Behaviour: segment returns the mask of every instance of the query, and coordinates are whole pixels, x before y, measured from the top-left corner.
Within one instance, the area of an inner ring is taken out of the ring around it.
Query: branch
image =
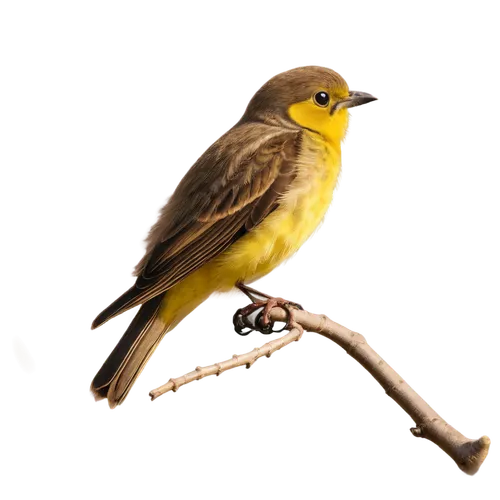
[[[317,333],[333,341],[345,349],[347,353],[355,359],[376,379],[386,392],[414,421],[416,426],[410,429],[414,436],[428,439],[437,445],[453,459],[461,470],[470,475],[476,474],[487,455],[491,441],[486,435],[476,440],[468,439],[446,422],[369,346],[364,337],[332,321],[324,315],[318,315],[299,310],[294,310],[289,333],[283,337],[272,341],[243,355],[235,355],[229,360],[206,367],[197,367],[196,370],[176,379],[172,379],[166,384],[150,392],[152,400],[169,391],[175,391],[183,385],[210,375],[218,375],[227,370],[244,365],[248,368],[258,359],[265,355],[269,357],[274,352],[294,341],[299,340],[304,330]],[[271,310],[270,318],[274,321],[287,321],[287,313],[283,308],[276,307]]]

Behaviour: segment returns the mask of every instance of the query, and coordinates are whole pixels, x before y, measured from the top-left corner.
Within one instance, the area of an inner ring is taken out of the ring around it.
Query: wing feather
[[[262,124],[246,124],[231,131],[220,139],[199,159],[181,182],[170,200],[161,212],[159,219],[151,231],[146,254],[137,267],[137,280],[135,286],[110,305],[94,322],[94,328],[112,317],[128,309],[145,302],[166,291],[228,248],[234,242],[256,226],[277,207],[295,177],[296,161],[300,146],[300,136],[297,130],[280,129]]]

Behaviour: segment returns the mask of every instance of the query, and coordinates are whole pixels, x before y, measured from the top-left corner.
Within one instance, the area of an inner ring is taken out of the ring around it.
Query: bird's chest
[[[298,173],[290,192],[285,208],[293,213],[296,221],[295,232],[298,239],[306,240],[324,224],[328,211],[333,207],[335,192],[342,180],[343,168],[343,157],[341,148],[335,148],[328,143],[319,140],[314,137],[308,137],[304,142],[297,164],[298,168]]]
[[[333,207],[335,192],[342,178],[343,169],[342,156],[342,151],[339,146],[338,152],[327,143],[312,140],[304,142],[300,155],[297,161],[297,175],[289,190],[283,198],[278,209],[273,212],[249,238],[254,244],[250,246],[252,254],[248,256],[252,262],[259,262],[255,274],[270,272],[276,268],[278,264],[291,259],[300,251],[304,244],[312,238],[326,222],[329,210]]]

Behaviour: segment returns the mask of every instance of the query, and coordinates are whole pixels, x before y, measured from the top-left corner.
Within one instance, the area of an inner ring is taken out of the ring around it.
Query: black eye
[[[317,93],[314,96],[314,100],[317,105],[321,107],[326,107],[329,103],[330,99],[328,94],[326,92],[322,91]]]

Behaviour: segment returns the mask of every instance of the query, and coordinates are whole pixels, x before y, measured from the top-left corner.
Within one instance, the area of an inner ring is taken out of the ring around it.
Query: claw
[[[270,317],[271,310],[275,307],[280,307],[289,312],[289,308],[296,307],[296,304],[290,301],[286,300],[282,298],[272,298],[267,300],[262,313],[262,323],[265,327],[273,323]]]

